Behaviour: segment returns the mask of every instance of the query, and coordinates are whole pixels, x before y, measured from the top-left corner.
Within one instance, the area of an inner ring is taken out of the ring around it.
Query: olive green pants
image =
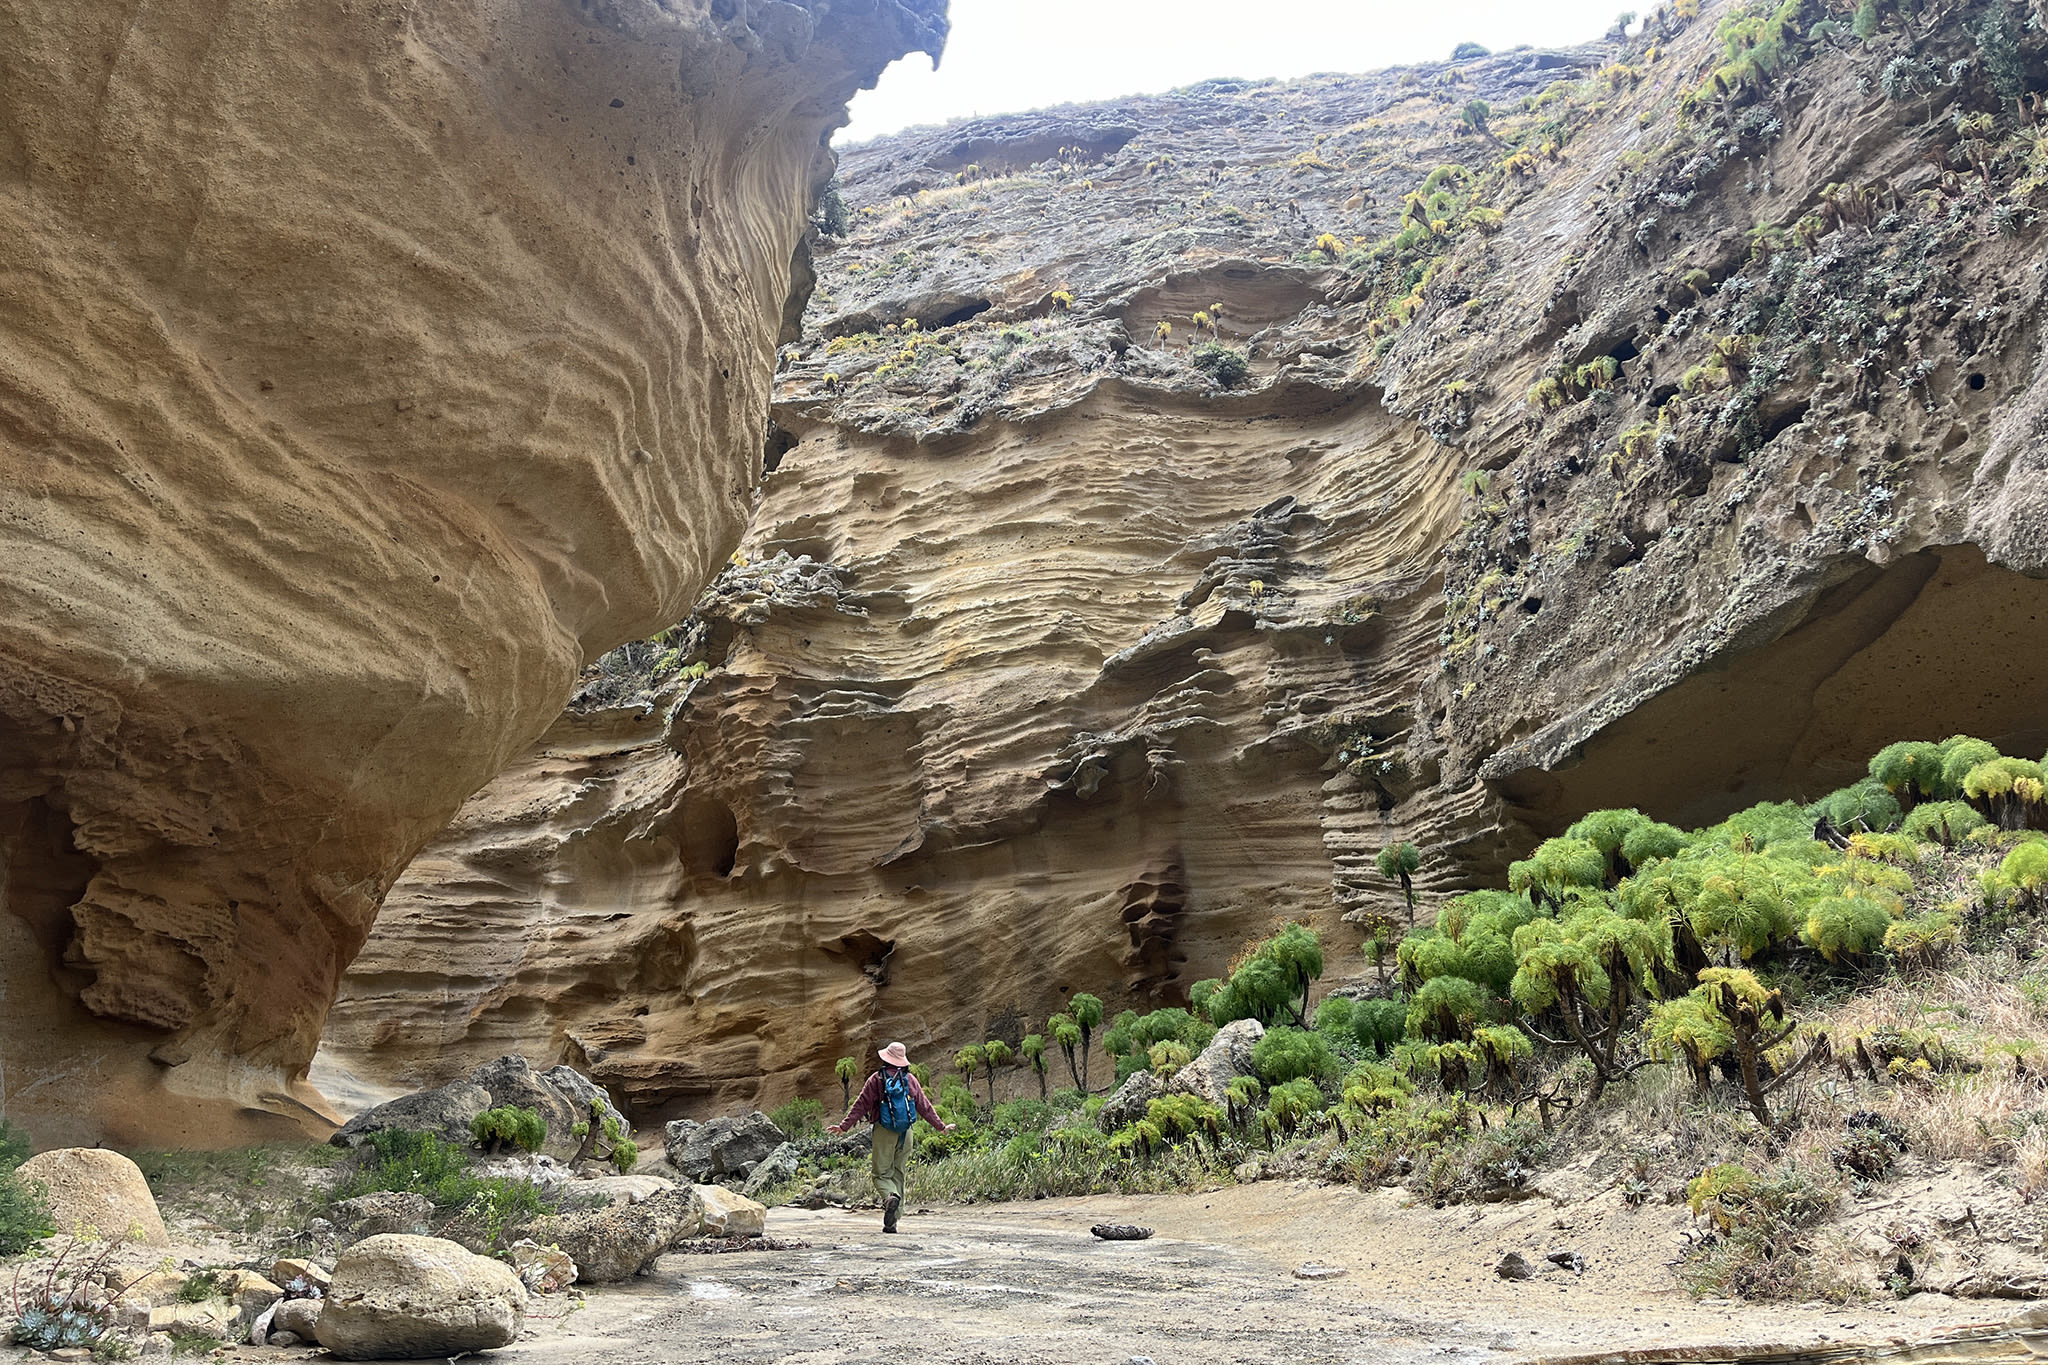
[[[907,1192],[907,1164],[910,1145],[907,1134],[899,1135],[878,1124],[873,1127],[872,1170],[878,1197],[885,1201],[891,1194],[902,1200]]]

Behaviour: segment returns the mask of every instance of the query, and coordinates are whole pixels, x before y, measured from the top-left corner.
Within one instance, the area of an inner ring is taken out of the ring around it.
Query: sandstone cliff
[[[1371,855],[1401,839],[1421,846],[1423,900],[1498,876],[1504,861],[1588,807],[1619,803],[1691,823],[1760,799],[1824,793],[1892,738],[1973,731],[2017,752],[2048,744],[2048,678],[2031,661],[2048,608],[2042,310],[2043,40],[2021,6],[1985,0],[1903,16],[1880,4],[1865,38],[1822,0],[1669,9],[1627,42],[1289,84],[1214,82],[1169,95],[912,133],[850,152],[841,171],[852,231],[825,254],[802,341],[783,352],[768,479],[744,551],[682,628],[634,655],[658,680],[625,710],[572,716],[403,880],[336,1006],[329,1055],[372,1081],[433,1079],[511,1045],[584,1063],[647,1114],[829,1092],[831,1059],[894,1035],[930,1051],[1037,1024],[1074,989],[1132,1004],[1172,999],[1281,916],[1320,919],[1346,972],[1374,918],[1406,915]],[[458,968],[447,921],[490,924],[496,970]]]
[[[303,1078],[333,993],[392,880],[465,799],[550,724],[587,658],[681,616],[741,535],[760,464],[773,358],[828,135],[852,93],[898,55],[942,41],[944,1],[384,0],[282,7],[243,0],[152,0],[120,6],[3,0],[0,30],[0,618],[0,1105],[47,1140],[226,1140],[219,1099],[283,1122],[321,1107]]]

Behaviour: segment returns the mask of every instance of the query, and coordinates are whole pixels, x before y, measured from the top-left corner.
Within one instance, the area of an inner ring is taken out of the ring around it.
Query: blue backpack
[[[900,1136],[908,1132],[917,1116],[910,1092],[910,1077],[907,1070],[885,1068],[882,1072],[882,1089],[877,1121],[879,1125]]]

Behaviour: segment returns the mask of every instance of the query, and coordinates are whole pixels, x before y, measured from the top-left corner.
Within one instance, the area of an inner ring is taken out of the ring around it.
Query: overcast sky
[[[944,60],[936,74],[922,54],[895,63],[874,91],[864,92],[852,103],[853,123],[837,136],[840,146],[920,124],[1162,91],[1208,78],[1290,77],[1317,72],[1354,72],[1444,58],[1459,41],[1477,41],[1497,51],[1518,45],[1568,45],[1597,39],[1627,3],[1647,11],[1653,0],[952,0],[953,29]]]

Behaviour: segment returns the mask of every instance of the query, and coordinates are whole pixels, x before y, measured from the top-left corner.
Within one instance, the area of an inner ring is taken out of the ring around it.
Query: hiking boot
[[[883,1232],[892,1234],[896,1233],[900,1209],[900,1197],[891,1194],[885,1201],[884,1209]]]

